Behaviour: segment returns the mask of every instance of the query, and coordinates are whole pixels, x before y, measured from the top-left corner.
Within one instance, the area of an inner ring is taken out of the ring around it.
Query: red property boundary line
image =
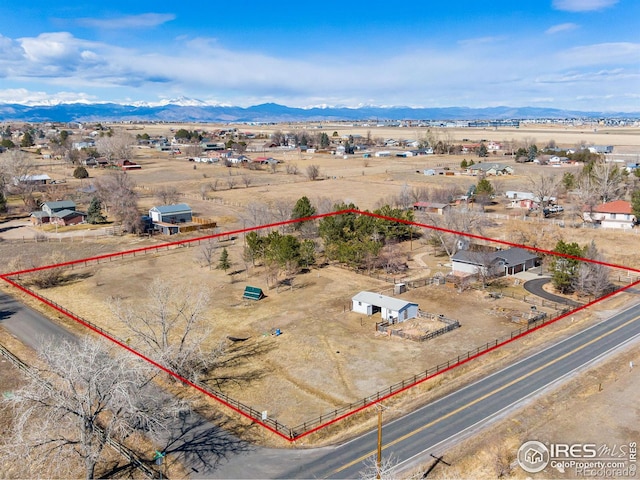
[[[338,215],[349,214],[364,215],[392,222],[404,224],[429,230],[433,230],[524,249],[542,254],[563,257],[601,265],[630,272],[640,273],[640,269],[622,266],[601,261],[569,255],[529,246],[416,222],[353,209],[347,209],[298,219],[277,222],[260,226],[240,229],[189,239],[92,257],[12,272],[0,275],[0,279],[81,325],[115,344],[185,384],[210,397],[239,414],[289,442],[297,440],[327,427],[435,377],[460,366],[569,316],[640,284],[640,279],[612,292],[501,342],[496,341],[495,345],[454,363],[434,373],[363,405],[317,426],[298,434],[289,429],[290,434],[286,435],[261,420],[250,415],[209,391],[156,362],[105,331],[91,324],[67,310],[14,281],[12,277],[54,268],[67,267],[116,258],[161,250],[211,239],[240,234]]]

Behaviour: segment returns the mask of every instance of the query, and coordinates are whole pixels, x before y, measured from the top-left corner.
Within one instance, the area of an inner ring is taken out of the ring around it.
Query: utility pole
[[[383,408],[381,404],[377,404],[378,416],[378,424],[377,447],[376,470],[376,479],[380,480],[381,476],[382,452],[382,412]]]

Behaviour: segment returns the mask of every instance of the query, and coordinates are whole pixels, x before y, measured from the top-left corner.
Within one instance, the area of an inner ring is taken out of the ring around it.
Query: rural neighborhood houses
[[[355,312],[370,315],[380,312],[382,319],[390,324],[399,323],[414,318],[418,316],[418,304],[401,299],[387,296],[371,292],[363,291],[352,297],[352,310]]]
[[[638,219],[634,215],[631,203],[623,200],[614,201],[598,205],[592,208],[587,206],[583,208],[583,220],[603,228],[630,229],[636,224]]]

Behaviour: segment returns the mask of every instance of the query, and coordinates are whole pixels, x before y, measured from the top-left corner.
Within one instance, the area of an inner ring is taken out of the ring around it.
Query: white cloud
[[[638,82],[632,73],[640,51],[640,44],[622,42],[582,46],[559,51],[550,51],[516,37],[510,42],[499,42],[500,38],[475,39],[437,49],[424,48],[386,56],[374,51],[367,55],[341,57],[334,51],[296,58],[288,58],[251,51],[242,51],[226,48],[213,38],[179,39],[152,52],[79,39],[68,33],[60,32],[13,40],[0,36],[0,76],[5,87],[17,87],[0,95],[0,99],[23,96],[31,101],[46,96],[45,91],[78,91],[77,97],[116,101],[153,101],[159,98],[182,96],[244,106],[270,101],[295,106],[322,104],[354,106],[360,104],[427,106],[482,106],[502,104],[527,105],[535,99],[541,106],[549,98],[561,99],[548,105],[573,109],[572,99],[596,93],[597,79],[614,91],[638,93]],[[513,66],[527,64],[526,72],[536,72],[537,78]],[[20,87],[27,88],[33,92],[21,92]]]
[[[568,22],[570,23],[564,23],[555,25],[549,28],[544,32],[547,34],[554,34],[567,31],[571,31],[576,29],[580,27],[577,24]]]
[[[613,42],[573,47],[558,53],[558,61],[562,62],[563,66],[586,66],[609,65],[621,64],[622,65],[632,65],[637,68],[640,57],[640,43],[622,42]]]
[[[87,27],[110,29],[148,28],[157,26],[173,20],[177,17],[173,14],[145,13],[145,14],[107,18],[83,18],[77,19],[76,23],[82,26]]]
[[[555,9],[560,10],[574,12],[595,11],[604,9],[612,6],[619,2],[616,0],[553,0],[552,4]]]

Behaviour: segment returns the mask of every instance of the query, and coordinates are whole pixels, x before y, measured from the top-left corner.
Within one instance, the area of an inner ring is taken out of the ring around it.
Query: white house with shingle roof
[[[418,304],[401,299],[387,296],[371,292],[363,291],[352,297],[352,310],[355,312],[370,315],[380,312],[382,319],[392,324],[404,321],[418,316]]]

